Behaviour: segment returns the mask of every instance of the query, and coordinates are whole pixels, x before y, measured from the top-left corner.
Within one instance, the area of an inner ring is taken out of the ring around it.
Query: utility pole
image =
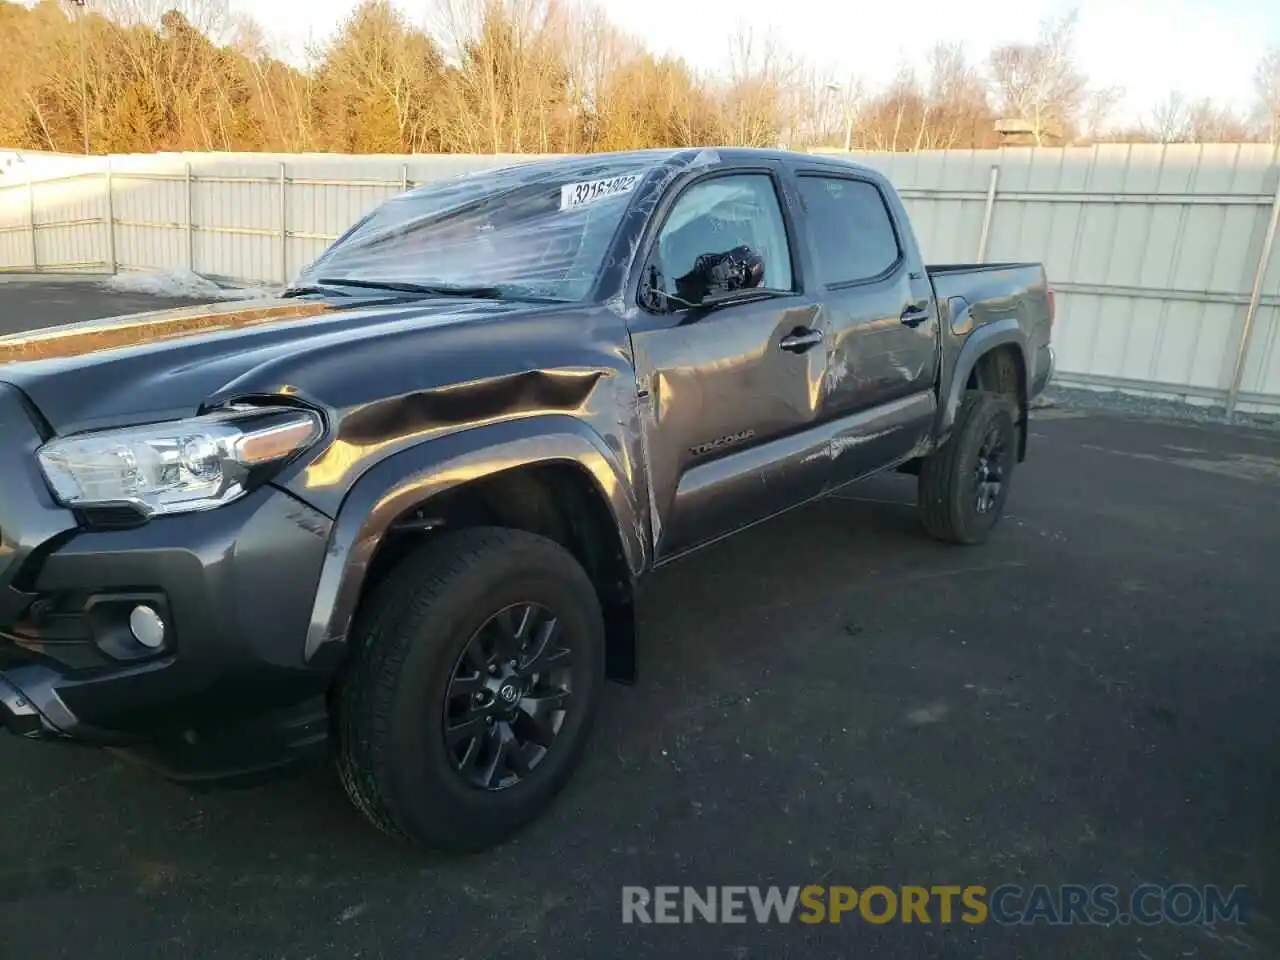
[[[87,55],[85,29],[85,18],[87,14],[87,0],[68,0],[71,4],[79,9],[77,16],[81,59],[81,76],[80,80],[82,105],[82,122],[84,152],[87,156],[90,152],[89,115],[89,109],[87,89]]]
[[[854,112],[849,101],[849,94],[842,85],[833,82],[829,82],[824,85],[826,91],[840,95],[845,129],[845,136],[844,149],[846,153],[852,152],[852,145],[854,118]]]

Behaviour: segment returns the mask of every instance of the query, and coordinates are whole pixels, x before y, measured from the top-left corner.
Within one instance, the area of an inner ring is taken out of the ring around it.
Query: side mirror
[[[743,245],[724,252],[703,254],[697,257],[692,269],[683,276],[676,278],[677,296],[684,302],[695,305],[741,290],[758,288],[764,280],[765,268],[764,258],[747,246]]]

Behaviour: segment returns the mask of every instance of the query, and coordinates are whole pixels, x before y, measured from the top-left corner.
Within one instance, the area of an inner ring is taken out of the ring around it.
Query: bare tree
[[[550,0],[442,0],[438,13],[447,40],[446,53],[457,66],[452,74],[451,123],[456,124],[457,148],[496,153],[551,150],[563,142],[565,126],[572,122],[570,95],[571,72],[564,41],[570,26],[564,10]]]
[[[1086,102],[1082,118],[1082,131],[1089,140],[1095,141],[1102,137],[1109,125],[1112,114],[1123,98],[1123,90],[1116,86],[1109,86],[1092,91]]]
[[[1007,44],[992,50],[989,62],[996,89],[997,106],[1003,118],[1020,120],[1029,124],[1037,144],[1043,144],[1047,138],[1071,139],[1088,95],[1086,79],[1074,63],[1074,34],[1078,14],[1074,11],[1059,19],[1044,21],[1037,42]]]
[[[925,95],[915,71],[905,65],[900,68],[893,82],[883,91],[869,100],[861,114],[855,134],[858,143],[873,150],[894,151],[910,149],[917,140],[919,131],[926,120],[928,107]]]
[[[1161,143],[1183,142],[1189,139],[1189,126],[1191,109],[1184,95],[1178,91],[1173,91],[1162,101],[1153,108],[1148,128],[1152,139]]]
[[[568,101],[573,120],[568,126],[565,147],[570,153],[588,149],[600,133],[600,120],[611,108],[609,96],[614,91],[609,81],[614,71],[633,61],[640,45],[636,39],[626,35],[610,21],[601,9],[586,2],[580,2],[567,9],[563,23],[564,33],[562,40],[565,64],[568,72]]]
[[[1173,92],[1152,111],[1150,123],[1145,127],[1146,135],[1143,139],[1164,143],[1180,143],[1244,142],[1255,138],[1247,122],[1230,107],[1215,102],[1209,97],[1190,102],[1181,92]]]
[[[1246,142],[1255,139],[1247,121],[1229,106],[1216,103],[1209,98],[1202,98],[1189,107],[1187,121],[1187,132],[1190,142],[1205,143]]]
[[[787,124],[784,114],[786,106],[786,92],[793,84],[800,72],[793,61],[781,54],[775,43],[769,39],[761,40],[749,29],[732,36],[730,47],[729,87],[724,92],[724,114],[727,130],[735,143],[757,146],[777,146]]]
[[[1254,76],[1255,87],[1258,99],[1258,113],[1269,143],[1280,143],[1280,44],[1271,46],[1256,68]]]
[[[856,140],[859,123],[866,99],[866,85],[862,78],[851,74],[841,79],[832,71],[817,79],[811,94],[817,119],[817,142],[823,144],[838,145],[847,150],[854,149],[858,145]]]
[[[429,37],[410,26],[401,13],[386,0],[366,0],[351,15],[327,49],[316,74],[321,110],[332,139],[346,149],[361,152],[408,152],[431,146],[440,126],[433,95],[441,88],[441,55]]]
[[[984,85],[976,67],[969,61],[961,44],[938,43],[931,51],[928,60],[928,80],[925,93],[925,104],[916,145],[917,149],[945,149],[961,145],[984,145],[993,135],[993,118]]]
[[[170,13],[176,13],[214,44],[226,44],[232,41],[236,32],[242,29],[244,17],[232,13],[229,0],[96,0],[93,6],[115,22],[127,27],[157,27]]]

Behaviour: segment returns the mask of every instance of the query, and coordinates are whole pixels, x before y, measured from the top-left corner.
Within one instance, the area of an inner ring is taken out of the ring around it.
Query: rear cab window
[[[823,281],[828,286],[865,282],[881,277],[894,268],[902,258],[902,248],[889,210],[879,189],[869,181],[835,175],[805,173],[798,176],[800,197],[808,222],[814,248],[814,259]]]

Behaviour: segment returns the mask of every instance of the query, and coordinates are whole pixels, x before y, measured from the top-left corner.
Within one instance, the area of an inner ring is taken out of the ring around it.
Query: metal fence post
[[[107,263],[112,274],[118,273],[117,267],[115,225],[113,207],[113,185],[111,159],[109,155],[106,159],[105,187],[106,214],[105,218],[108,250]]]
[[[188,161],[185,165],[185,198],[186,220],[185,227],[187,251],[187,265],[190,272],[195,273],[194,236],[193,194],[193,187],[192,164]]]
[[[401,189],[402,193],[408,191],[408,167],[406,163],[402,164]]]
[[[30,165],[24,161],[23,165],[26,174],[28,201],[28,223],[33,272],[38,271],[39,263],[36,224],[36,216],[35,193],[33,174]]]
[[[288,272],[288,257],[287,244],[288,236],[287,213],[287,170],[285,162],[281,162],[279,172],[280,234],[281,282],[287,285],[290,279]]]
[[[1280,219],[1280,167],[1275,167],[1277,182],[1270,211],[1270,216],[1264,237],[1260,256],[1255,270],[1253,284],[1241,331],[1226,408],[1228,414],[1234,413],[1239,397],[1245,368],[1248,358],[1253,329],[1271,256],[1274,241]]]
[[[991,167],[988,188],[977,256],[977,263],[985,263],[986,261],[988,247],[1000,172],[1000,166],[996,164]]]

